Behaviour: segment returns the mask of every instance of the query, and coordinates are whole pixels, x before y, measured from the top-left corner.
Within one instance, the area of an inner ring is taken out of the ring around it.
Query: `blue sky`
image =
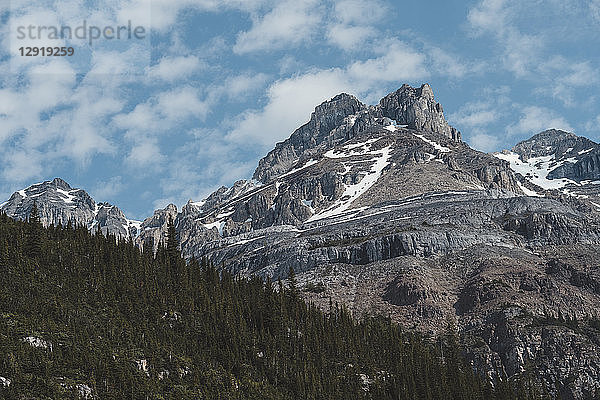
[[[37,182],[59,176],[76,186],[86,189],[97,201],[108,201],[121,207],[129,217],[141,219],[172,201],[179,207],[189,199],[199,200],[223,184],[229,186],[236,180],[250,177],[259,159],[309,118],[315,105],[341,92],[350,92],[366,103],[375,104],[382,96],[406,83],[413,85],[430,82],[449,122],[462,131],[464,140],[481,151],[498,151],[549,127],[565,129],[598,141],[600,137],[599,85],[600,43],[600,0],[527,1],[491,0],[464,1],[306,0],[208,0],[48,1],[0,0],[0,199],[8,198],[13,191]],[[146,36],[127,40],[95,40],[34,38],[18,39],[17,26],[79,26],[84,22],[102,28],[131,24],[145,28]],[[74,57],[20,57],[19,46],[73,46]]]

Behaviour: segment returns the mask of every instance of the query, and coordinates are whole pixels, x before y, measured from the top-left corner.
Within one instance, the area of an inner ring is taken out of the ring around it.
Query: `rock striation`
[[[0,210],[15,219],[26,220],[29,216],[34,203],[37,205],[41,223],[45,226],[62,224],[63,226],[70,223],[74,226],[84,226],[93,231],[100,229],[103,234],[111,234],[121,238],[135,238],[138,232],[139,222],[127,219],[121,210],[117,207],[108,203],[97,203],[88,193],[81,189],[73,188],[66,182],[60,178],[32,185],[25,189],[15,192],[8,201],[0,205]]]
[[[461,133],[447,123],[444,117],[442,105],[435,101],[433,91],[429,84],[424,84],[419,88],[414,88],[406,84],[395,92],[389,94],[381,100],[378,107],[382,115],[398,122],[398,124],[405,125],[409,128],[419,131],[429,131],[438,133],[457,141],[461,141]]]
[[[299,128],[285,141],[277,144],[274,149],[261,159],[252,179],[265,183],[275,177],[289,171],[302,155],[307,156],[314,149],[325,147],[329,148],[348,140],[376,126],[381,125],[384,118],[418,131],[434,132],[445,136],[457,142],[461,142],[461,134],[446,122],[441,104],[435,102],[433,91],[427,83],[417,89],[405,84],[401,88],[385,97],[375,106],[367,106],[351,95],[342,93],[316,107],[308,123]]]
[[[190,201],[179,210],[172,204],[142,222],[135,240],[141,246],[157,245],[166,239],[167,221],[173,218],[185,257],[207,257],[216,265],[240,275],[285,279],[293,267],[304,297],[327,310],[331,300],[345,304],[357,315],[380,312],[409,327],[435,336],[444,332],[449,319],[454,321],[472,364],[491,379],[512,378],[531,372],[556,398],[590,399],[600,388],[600,319],[591,313],[600,301],[600,277],[596,255],[600,249],[600,185],[598,157],[600,145],[565,131],[548,130],[518,144],[510,151],[493,154],[477,152],[461,141],[461,134],[445,121],[442,106],[435,101],[431,88],[427,83],[416,89],[406,84],[371,107],[352,96],[343,93],[317,106],[309,121],[260,160],[252,180],[239,180],[230,188],[222,187],[201,202]],[[70,188],[64,181],[54,180],[17,192],[0,208],[18,218],[25,218],[36,197],[46,225],[73,219],[114,232],[117,226],[127,230],[122,213],[113,206],[95,203],[84,191]]]

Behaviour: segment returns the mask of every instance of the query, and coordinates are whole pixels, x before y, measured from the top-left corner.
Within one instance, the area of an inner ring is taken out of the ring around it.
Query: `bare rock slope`
[[[316,107],[309,121],[260,160],[252,180],[240,180],[229,188],[223,187],[202,201],[189,201],[180,211],[172,204],[143,221],[135,240],[142,246],[156,245],[165,238],[167,220],[173,217],[185,257],[208,257],[218,266],[243,276],[284,277],[294,267],[306,298],[327,309],[330,300],[347,304],[359,318],[363,313],[384,313],[406,326],[434,335],[444,332],[448,319],[453,320],[475,368],[493,379],[532,373],[556,396],[567,399],[586,399],[600,389],[600,322],[594,308],[600,303],[600,271],[596,255],[600,249],[600,146],[590,140],[557,130],[545,131],[501,153],[483,154],[462,143],[460,133],[446,122],[441,108],[428,84],[415,88],[405,85],[370,107],[349,94],[341,94]],[[1,209],[18,218],[24,218],[35,197],[46,224],[74,219],[112,231],[131,230],[131,224],[115,210],[104,212],[88,195],[57,180],[17,192]]]

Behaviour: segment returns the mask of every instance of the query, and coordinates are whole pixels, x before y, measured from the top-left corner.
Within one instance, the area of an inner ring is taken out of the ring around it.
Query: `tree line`
[[[43,228],[34,208],[27,222],[16,221],[0,213],[0,376],[11,381],[0,386],[0,398],[76,399],[81,398],[118,399],[326,399],[538,399],[544,397],[540,388],[531,380],[497,382],[493,386],[467,363],[452,329],[442,338],[431,340],[403,329],[388,318],[373,316],[356,321],[343,306],[334,303],[327,314],[303,301],[293,275],[287,285],[257,278],[240,279],[204,260],[184,260],[180,254],[174,227],[170,221],[167,242],[159,244],[155,254],[150,245],[141,250],[130,241],[120,241],[112,235],[92,234],[84,227],[68,225]]]

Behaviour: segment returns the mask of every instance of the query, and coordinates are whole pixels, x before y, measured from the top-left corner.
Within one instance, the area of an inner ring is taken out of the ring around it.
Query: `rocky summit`
[[[460,132],[445,121],[442,106],[436,102],[430,85],[415,88],[405,85],[370,107],[353,96],[343,93],[317,106],[310,119],[260,160],[252,180],[240,180],[229,188],[223,187],[201,201],[189,201],[179,212],[173,204],[146,219],[133,235],[131,225],[118,209],[104,213],[86,193],[57,179],[15,193],[1,208],[8,214],[23,219],[35,200],[47,225],[74,219],[92,228],[97,224],[108,232],[129,232],[140,246],[155,246],[165,239],[167,221],[173,217],[185,257],[207,257],[218,266],[240,275],[285,278],[293,267],[306,298],[327,310],[331,301],[345,304],[358,316],[374,313],[387,315],[407,327],[434,335],[442,334],[452,320],[475,368],[495,380],[531,373],[542,382],[550,393],[561,398],[586,399],[600,388],[600,321],[594,310],[600,301],[600,272],[596,255],[600,249],[600,146],[588,139],[558,130],[547,130],[501,153],[487,154],[472,149],[462,141]]]
[[[22,220],[27,219],[35,202],[38,209],[40,220],[45,226],[62,224],[64,226],[70,223],[74,226],[85,226],[94,231],[100,229],[103,234],[112,234],[121,238],[133,238],[137,236],[140,222],[127,219],[122,211],[117,207],[108,203],[97,203],[88,193],[81,189],[72,188],[68,183],[58,177],[51,181],[47,181],[35,184],[27,188],[16,192],[5,202],[0,205],[0,210],[14,218]]]

